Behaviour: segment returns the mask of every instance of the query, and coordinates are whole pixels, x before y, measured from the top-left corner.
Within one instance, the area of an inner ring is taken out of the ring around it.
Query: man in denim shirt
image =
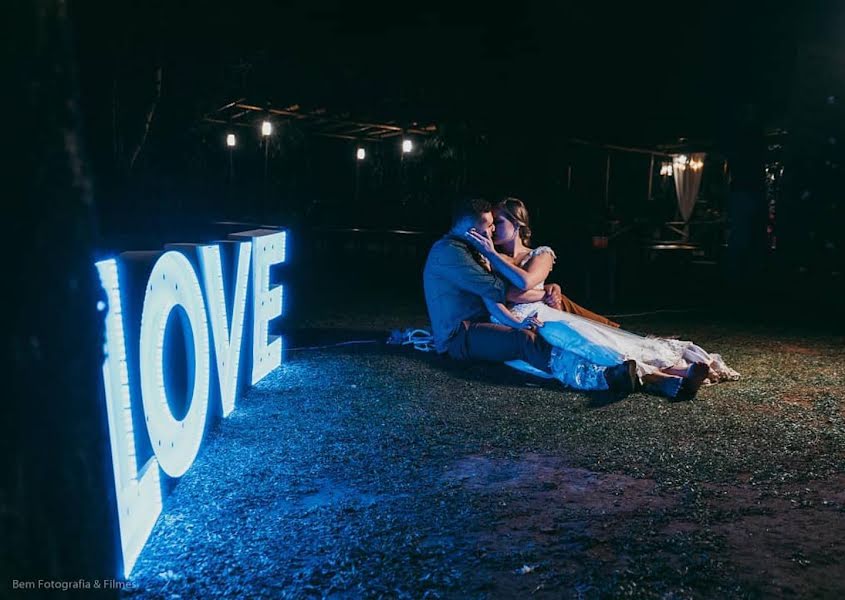
[[[431,247],[424,270],[424,289],[436,350],[458,360],[477,359],[500,362],[522,360],[541,371],[549,373],[570,387],[586,390],[610,390],[623,395],[631,392],[635,384],[633,360],[607,369],[593,364],[564,349],[554,348],[533,330],[530,323],[519,329],[491,323],[484,299],[496,303],[507,302],[508,280],[518,285],[518,275],[511,264],[496,253],[489,257],[490,265],[500,276],[490,271],[484,264],[485,259],[466,242],[465,233],[472,228],[492,238],[493,219],[491,203],[480,199],[463,199],[454,205],[452,230]]]

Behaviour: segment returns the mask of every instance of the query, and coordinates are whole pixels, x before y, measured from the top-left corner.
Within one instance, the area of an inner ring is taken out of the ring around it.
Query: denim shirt
[[[486,298],[494,302],[505,302],[507,286],[506,282],[483,267],[479,262],[475,253],[468,244],[455,236],[448,235],[435,242],[430,251],[424,268],[423,279],[426,302],[432,327],[436,350],[441,353],[446,351],[449,339],[456,333],[462,321],[489,321],[489,313],[482,299]]]

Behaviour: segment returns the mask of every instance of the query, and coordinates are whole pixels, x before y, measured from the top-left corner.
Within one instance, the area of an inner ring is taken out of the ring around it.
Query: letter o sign
[[[168,251],[163,254],[154,265],[147,284],[142,312],[139,357],[142,400],[152,446],[161,467],[171,477],[181,477],[192,464],[199,450],[204,433],[209,402],[210,380],[210,360],[207,312],[197,275],[190,261],[178,251]],[[175,419],[168,402],[164,373],[164,351],[168,320],[172,311],[178,307],[185,311],[192,335],[194,384],[187,413],[182,420]]]

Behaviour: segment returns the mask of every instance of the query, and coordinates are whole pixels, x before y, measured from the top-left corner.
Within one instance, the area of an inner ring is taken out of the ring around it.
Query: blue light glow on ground
[[[595,405],[587,397],[506,369],[453,364],[430,355],[366,345],[297,353],[253,389],[210,437],[208,445],[176,489],[133,573],[134,593],[146,597],[273,597],[336,596],[441,597],[617,596],[645,591],[663,596],[781,595],[787,588],[806,594],[840,595],[843,579],[825,575],[843,550],[841,490],[845,442],[843,348],[836,338],[796,334],[771,336],[733,326],[654,319],[635,323],[635,329],[667,336],[681,331],[709,347],[718,347],[746,379],[704,390],[696,401],[677,404],[638,394],[613,404]],[[817,559],[802,565],[793,560],[796,551]]]

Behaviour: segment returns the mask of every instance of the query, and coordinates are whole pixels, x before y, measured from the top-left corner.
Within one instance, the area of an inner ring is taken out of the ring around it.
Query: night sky
[[[606,204],[628,205],[628,216],[643,217],[643,165],[629,157],[615,160],[611,199],[604,198],[605,157],[597,154],[580,162],[565,146],[571,138],[644,148],[683,143],[673,151],[706,150],[715,161],[729,160],[733,180],[758,191],[762,185],[764,130],[790,131],[782,222],[796,223],[798,209],[818,223],[831,222],[838,185],[823,169],[842,160],[834,139],[843,138],[841,98],[845,98],[845,5],[808,1],[781,6],[759,3],[558,3],[524,2],[505,7],[436,2],[419,5],[329,3],[144,3],[120,1],[71,3],[87,149],[100,212],[109,223],[104,230],[138,229],[139,219],[153,215],[165,222],[178,215],[241,220],[262,218],[258,200],[267,194],[276,220],[290,225],[438,229],[444,224],[424,217],[425,210],[443,213],[448,194],[460,186],[465,193],[520,196],[537,208],[549,201],[567,209],[570,221],[600,221]],[[325,110],[328,116],[395,124],[437,124],[439,139],[468,175],[462,180],[431,152],[422,151],[405,168],[389,143],[373,148],[359,186],[351,143],[295,133],[275,136],[269,158],[269,194],[263,188],[265,155],[254,129],[238,148],[234,178],[228,179],[229,157],[223,142],[226,126],[204,122],[204,116],[241,97],[253,105]],[[157,69],[162,73],[161,93],[146,138],[142,128],[153,101]],[[561,204],[567,164],[575,164],[571,197]],[[810,212],[797,200],[811,184],[817,187]],[[818,225],[802,224],[800,235],[814,237]],[[127,164],[142,139],[137,165]],[[761,195],[758,225],[765,227]],[[587,206],[583,219],[570,213]]]
[[[324,106],[335,112],[387,120],[466,120],[490,128],[584,136],[605,141],[644,144],[672,141],[677,137],[708,138],[717,134],[718,123],[733,106],[747,102],[760,104],[769,121],[775,122],[785,114],[796,75],[796,56],[807,47],[841,45],[835,34],[845,12],[840,6],[805,3],[738,8],[728,3],[556,3],[524,2],[502,7],[435,2],[417,6],[336,2],[292,4],[262,2],[157,4],[117,2],[97,6],[82,2],[72,7],[79,43],[84,98],[91,114],[106,118],[111,73],[116,74],[123,89],[136,89],[139,103],[150,93],[153,68],[161,64],[164,73],[160,125],[193,117],[237,97],[310,107]]]

